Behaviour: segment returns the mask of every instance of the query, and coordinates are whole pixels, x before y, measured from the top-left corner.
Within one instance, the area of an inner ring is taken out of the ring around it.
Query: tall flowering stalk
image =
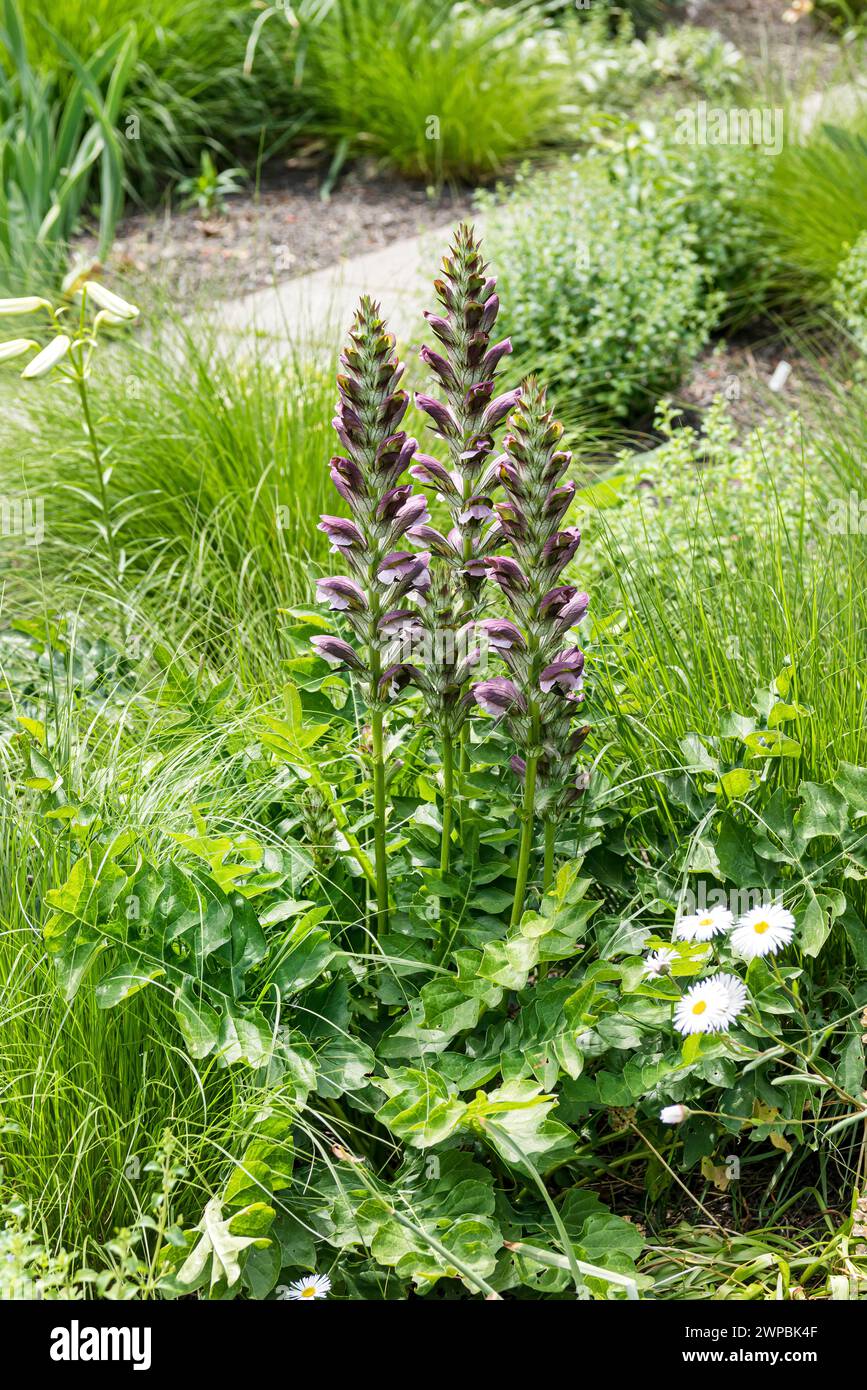
[[[584,655],[568,635],[588,610],[588,595],[558,581],[581,542],[578,529],[559,527],[574,495],[575,483],[562,481],[572,455],[559,447],[564,428],[546,407],[545,391],[533,381],[526,383],[521,403],[512,415],[497,469],[507,499],[496,504],[501,530],[511,543],[512,555],[488,558],[487,567],[508,601],[514,620],[496,617],[483,623],[491,649],[501,657],[511,674],[478,682],[473,688],[474,701],[485,711],[505,720],[521,752],[511,764],[524,783],[520,843],[512,922],[517,925],[523,912],[537,809],[545,824],[544,889],[551,885],[555,827],[563,811],[582,790],[574,760],[590,729],[574,726],[583,698]]]
[[[491,499],[498,475],[490,466],[495,430],[521,395],[517,390],[495,396],[498,363],[512,351],[509,339],[491,343],[500,303],[472,227],[462,225],[442,263],[442,276],[434,282],[442,311],[424,313],[442,351],[423,346],[419,355],[436,378],[444,399],[417,392],[416,405],[427,415],[446,452],[447,461],[420,454],[410,472],[417,480],[434,489],[446,508],[452,526],[444,533],[422,522],[409,533],[415,541],[430,547],[438,561],[422,616],[426,642],[424,694],[442,746],[443,784],[443,825],[441,869],[448,869],[451,841],[455,742],[460,738],[462,769],[468,770],[469,756],[466,734],[467,701],[463,698],[479,656],[475,630],[486,573],[485,559],[500,535]]]
[[[331,480],[350,510],[352,519],[324,514],[319,525],[351,573],[322,579],[317,584],[318,597],[346,619],[356,643],[326,635],[312,639],[317,651],[332,664],[343,665],[355,673],[370,712],[377,917],[380,932],[388,925],[388,884],[386,854],[386,777],[384,747],[384,711],[402,688],[421,673],[410,664],[394,660],[402,637],[419,622],[415,609],[406,606],[422,596],[430,583],[429,552],[408,551],[400,546],[408,529],[427,520],[426,498],[399,482],[417,449],[417,441],[398,428],[408,407],[408,394],[398,386],[405,368],[396,358],[394,336],[388,333],[377,304],[363,296],[341,358],[342,371],[337,377],[339,397],[333,425],[346,453],[330,459]]]
[[[117,547],[117,527],[114,521],[108,486],[112,471],[98,438],[92,414],[88,385],[100,330],[132,324],[139,316],[139,309],[89,277],[94,267],[75,266],[64,279],[62,289],[69,302],[76,295],[80,301],[77,315],[71,302],[55,306],[39,296],[25,296],[0,300],[0,318],[27,316],[45,313],[50,321],[52,337],[45,346],[30,338],[16,338],[0,343],[0,363],[17,359],[33,353],[20,375],[24,381],[63,379],[74,383],[79,399],[84,430],[94,468],[101,532],[105,540],[114,582],[118,589],[123,576],[123,558]]]

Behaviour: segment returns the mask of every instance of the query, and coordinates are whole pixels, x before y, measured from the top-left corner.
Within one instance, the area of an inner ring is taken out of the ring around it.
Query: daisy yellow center
[[[311,1286],[304,1289],[301,1294],[301,1298],[311,1298],[315,1297],[315,1289]]]
[[[713,919],[709,917],[706,917],[701,920],[699,925],[703,927],[712,926],[713,924]]]
[[[692,1006],[692,1013],[695,1015],[701,1015],[706,1011],[707,1005],[706,1000],[699,1000]]]
[[[770,922],[763,920],[754,925],[754,930],[756,934],[763,934],[770,929]]]

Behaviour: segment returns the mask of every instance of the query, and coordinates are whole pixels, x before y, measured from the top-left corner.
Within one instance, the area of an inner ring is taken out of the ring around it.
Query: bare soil
[[[257,193],[244,193],[227,198],[223,210],[210,213],[172,208],[133,214],[123,219],[107,266],[131,292],[147,303],[155,282],[175,304],[186,305],[202,299],[231,298],[335,263],[345,256],[363,254],[451,219],[458,221],[470,211],[470,194],[446,189],[434,197],[421,187],[400,180],[373,175],[361,167],[344,176],[327,201],[321,197],[322,168],[286,168]],[[93,255],[96,242],[85,236],[77,248],[85,256]]]

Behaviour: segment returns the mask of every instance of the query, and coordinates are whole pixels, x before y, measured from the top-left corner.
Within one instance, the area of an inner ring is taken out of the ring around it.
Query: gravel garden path
[[[294,278],[223,304],[217,314],[221,330],[242,335],[254,331],[260,338],[272,340],[275,353],[285,352],[285,343],[304,341],[305,347],[332,351],[336,334],[346,330],[361,295],[366,294],[381,302],[392,330],[401,339],[408,339],[421,325],[419,305],[426,303],[443,253],[455,226],[451,218],[426,232],[397,240],[382,248],[351,257],[320,270]]]

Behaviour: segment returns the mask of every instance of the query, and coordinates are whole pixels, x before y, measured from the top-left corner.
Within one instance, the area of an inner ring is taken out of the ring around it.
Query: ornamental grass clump
[[[570,632],[588,612],[588,594],[560,581],[564,569],[579,548],[580,532],[574,527],[559,528],[574,495],[575,483],[563,480],[572,455],[559,447],[564,430],[547,407],[544,388],[531,381],[511,419],[504,452],[496,466],[507,499],[496,504],[502,536],[510,542],[513,555],[489,558],[487,568],[508,601],[514,620],[493,618],[483,624],[491,646],[509,668],[510,677],[496,677],[476,683],[472,692],[478,707],[505,721],[520,751],[511,762],[524,784],[521,836],[512,920],[516,924],[522,916],[537,809],[545,826],[543,892],[551,886],[557,821],[580,793],[583,784],[573,761],[589,732],[589,725],[574,726],[583,700],[584,653],[570,638]]]
[[[384,706],[419,672],[409,664],[392,660],[400,634],[418,622],[414,608],[404,606],[424,593],[430,582],[429,552],[409,551],[400,545],[407,531],[427,517],[427,499],[399,481],[416,451],[417,441],[399,428],[408,406],[408,394],[398,386],[405,368],[396,358],[394,337],[387,331],[378,306],[367,296],[361,300],[341,361],[344,371],[337,376],[339,396],[333,425],[346,453],[331,458],[331,480],[352,514],[351,519],[323,514],[319,526],[352,573],[319,580],[318,597],[346,617],[357,645],[331,634],[313,639],[316,649],[329,662],[346,666],[356,674],[370,715],[377,914],[380,930],[387,926],[388,886],[386,863],[386,785],[384,743]]]

